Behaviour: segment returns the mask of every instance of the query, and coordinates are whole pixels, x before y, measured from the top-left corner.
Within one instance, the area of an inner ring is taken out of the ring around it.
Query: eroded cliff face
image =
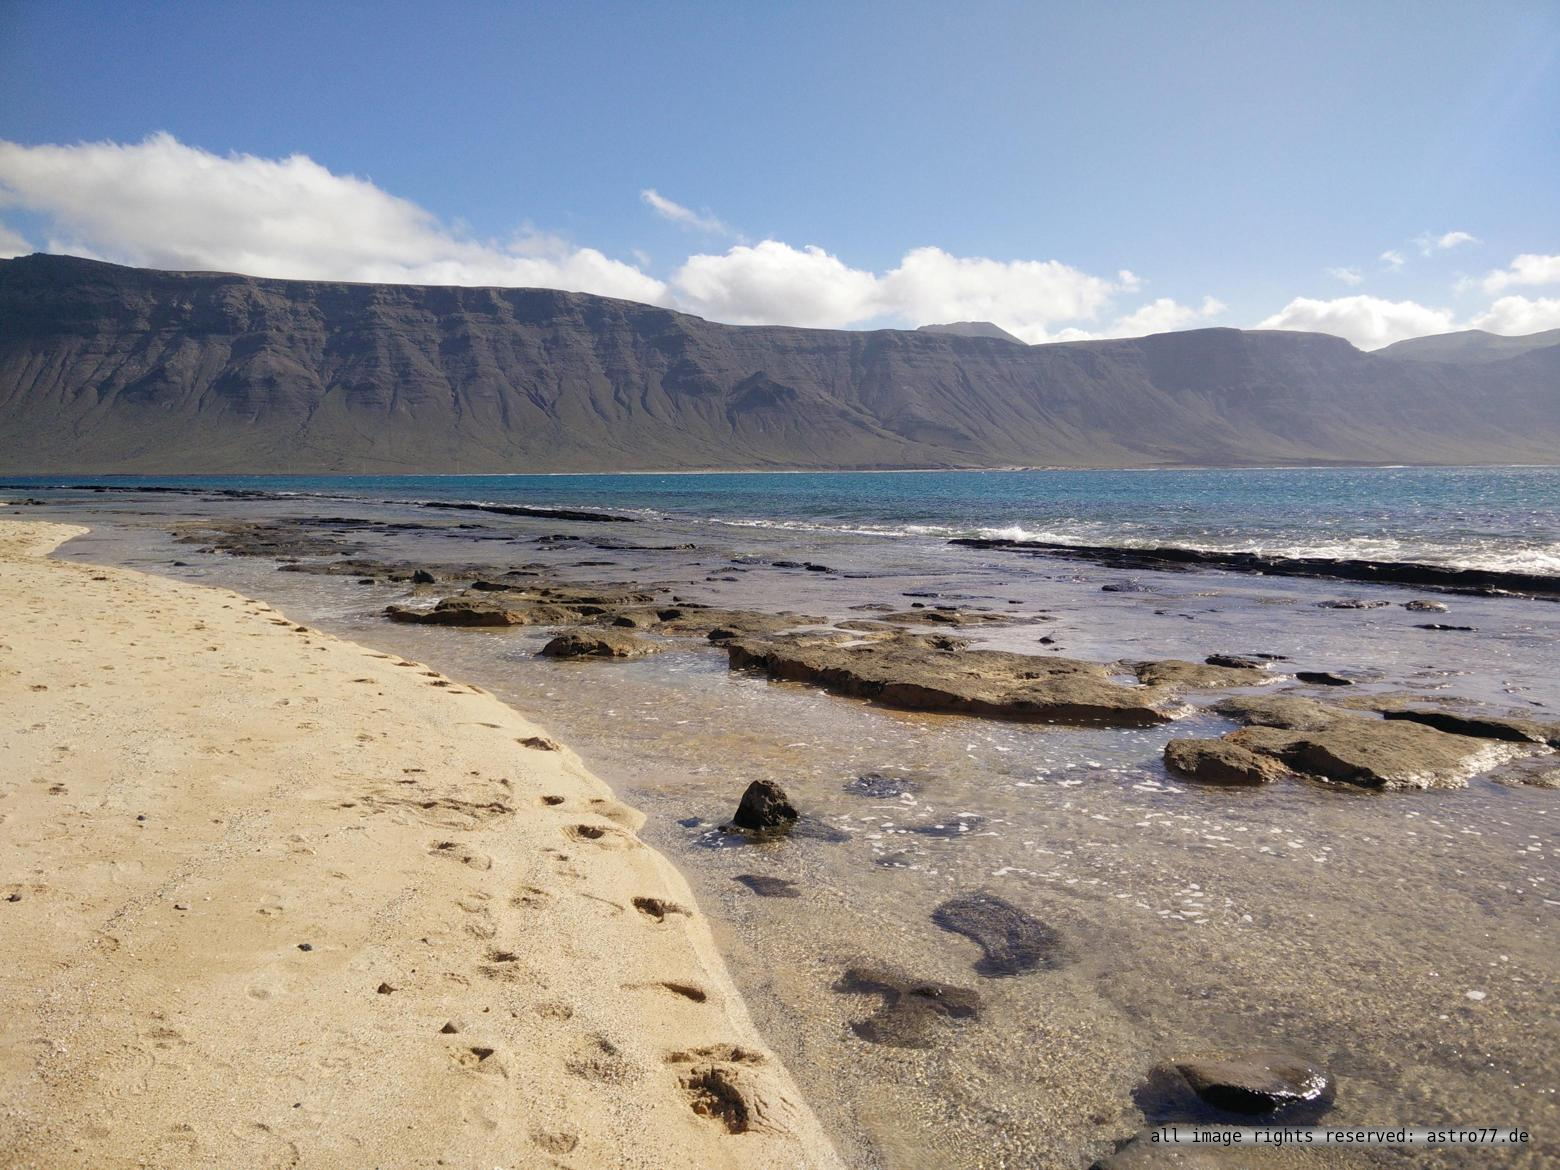
[[[1321,462],[1560,462],[1560,345],[1474,366],[1367,355],[1327,335],[1209,329],[1130,340],[1038,346],[925,331],[849,331],[727,326],[637,303],[551,290],[365,285],[151,271],[43,255],[0,262],[0,472],[490,472],[737,468],[1226,465]]]

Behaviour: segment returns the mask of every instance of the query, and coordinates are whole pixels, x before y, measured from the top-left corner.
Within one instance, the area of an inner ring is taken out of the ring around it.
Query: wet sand
[[[683,878],[636,834],[644,820],[543,731],[484,690],[411,660],[337,639],[239,594],[45,557],[82,529],[0,520],[0,748],[9,764],[0,791],[0,1001],[0,1162],[9,1167],[835,1166],[839,1163],[790,1076],[757,1034]]]
[[[475,680],[548,723],[649,818],[641,833],[687,874],[762,1032],[787,1061],[851,1166],[1089,1166],[1156,1120],[1186,1117],[1187,1104],[1156,1093],[1154,1069],[1190,1056],[1280,1045],[1329,1070],[1337,1088],[1326,1122],[1435,1124],[1456,1119],[1527,1126],[1536,1145],[1495,1155],[1506,1165],[1548,1165],[1560,1127],[1555,1091],[1553,792],[1475,780],[1466,790],[1371,794],[1290,782],[1249,791],[1199,788],[1166,773],[1158,757],[1170,735],[1216,735],[1234,725],[1205,709],[1166,728],[1089,730],[897,712],[728,671],[719,652],[682,643],[643,661],[557,663],[535,657],[548,631],[447,629],[386,623],[385,604],[429,601],[439,589],[278,571],[275,559],[230,557],[171,542],[166,533],[197,510],[95,509],[101,528],[62,555],[127,561],[239,587],[356,639]],[[1542,712],[1557,708],[1550,661],[1557,620],[1547,602],[1453,597],[1451,621],[1477,631],[1422,631],[1401,603],[1416,594],[1386,587],[1093,570],[861,540],[801,545],[764,533],[723,540],[693,528],[635,526],[631,540],[540,542],[552,533],[590,540],[590,529],[532,521],[408,529],[395,508],[342,507],[382,527],[318,524],[316,532],[393,558],[544,562],[561,579],[660,582],[696,600],[860,618],[862,602],[1008,606],[1026,620],[982,636],[989,644],[1100,659],[1276,650],[1304,667],[1347,670],[1362,693],[1413,691]],[[1013,976],[983,975],[974,943],[935,924],[938,907],[972,891],[991,891],[1046,925],[1065,943],[1066,963]],[[978,994],[975,1015],[934,1021],[927,1047],[897,1047],[864,1036],[886,999],[843,978],[863,966]],[[754,846],[717,832],[747,781],[778,779],[821,831]],[[1249,1164],[1305,1166],[1476,1166],[1490,1161],[1488,1150],[1247,1153]],[[1379,610],[1327,610],[1315,603],[1342,596],[1388,601]],[[796,897],[759,895],[753,878],[786,880]],[[832,574],[776,567],[776,559],[827,561]],[[861,784],[872,773],[907,786]],[[208,514],[253,516],[213,503]]]

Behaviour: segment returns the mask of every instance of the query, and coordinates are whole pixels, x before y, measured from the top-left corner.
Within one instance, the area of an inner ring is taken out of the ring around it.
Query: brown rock
[[[1264,695],[1260,696],[1231,696],[1213,705],[1212,710],[1247,724],[1299,730],[1319,730],[1332,722],[1342,714],[1315,700],[1281,695]]]
[[[1225,740],[1280,761],[1294,771],[1319,780],[1387,790],[1466,787],[1468,777],[1491,768],[1520,749],[1447,733],[1416,723],[1341,716],[1320,730],[1302,731],[1254,726],[1230,734]]]
[[[1156,688],[1126,686],[1107,679],[1105,667],[1097,663],[984,650],[938,650],[911,638],[886,639],[863,645],[842,645],[832,636],[795,635],[784,638],[739,638],[726,643],[731,667],[762,670],[771,678],[805,682],[835,693],[873,700],[896,708],[950,712],[1017,721],[1133,726],[1150,726],[1170,721],[1166,693]]]
[[[1210,689],[1259,685],[1273,680],[1272,674],[1258,668],[1243,666],[1214,665],[1178,660],[1159,660],[1126,664],[1143,684],[1182,689]]]
[[[1303,1059],[1287,1053],[1259,1051],[1220,1060],[1199,1060],[1177,1063],[1175,1068],[1202,1100],[1218,1108],[1249,1114],[1267,1113],[1293,1103],[1316,1101],[1328,1091],[1329,1083],[1327,1075]]]
[[[1164,762],[1169,769],[1190,779],[1209,784],[1240,786],[1252,786],[1272,782],[1290,774],[1288,769],[1277,760],[1223,739],[1185,739],[1170,739],[1164,750]]]
[[[616,629],[571,629],[563,632],[546,643],[539,653],[543,656],[555,658],[606,658],[625,659],[641,657],[657,652],[661,647],[632,634]]]
[[[780,785],[766,779],[752,781],[744,792],[732,822],[735,827],[754,832],[773,832],[788,829],[800,815]]]

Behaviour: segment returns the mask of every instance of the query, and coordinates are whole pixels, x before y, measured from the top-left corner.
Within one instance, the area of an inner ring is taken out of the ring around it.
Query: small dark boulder
[[[1316,603],[1318,607],[1333,609],[1348,609],[1352,610],[1381,608],[1386,607],[1391,603],[1381,600],[1344,599],[1328,600]]]
[[[1449,607],[1442,602],[1430,600],[1416,599],[1403,603],[1403,607],[1407,610],[1417,612],[1438,612],[1443,613],[1449,611]]]
[[[1326,1074],[1300,1057],[1281,1052],[1260,1051],[1242,1054],[1223,1060],[1199,1060],[1176,1063],[1176,1069],[1201,1100],[1217,1108],[1247,1114],[1265,1114],[1296,1103],[1317,1101],[1328,1091],[1330,1081]]]
[[[1348,686],[1353,685],[1353,681],[1331,672],[1309,671],[1298,671],[1295,676],[1298,681],[1313,685],[1336,686]]]
[[[732,823],[735,827],[752,832],[771,833],[787,830],[797,821],[799,813],[781,787],[767,778],[751,782],[742,797]]]
[[[432,584],[436,583],[436,579],[431,573],[424,569],[418,569],[411,575],[411,582],[414,584]]]
[[[981,948],[984,956],[973,965],[976,973],[989,977],[1011,976],[1030,971],[1060,967],[1068,960],[1060,938],[1054,929],[1008,902],[989,893],[976,892],[958,896],[939,905],[932,914],[932,921],[942,929],[965,936]]]
[[[1267,656],[1223,654],[1212,654],[1205,657],[1204,662],[1210,666],[1243,669],[1262,669],[1266,664],[1264,660]]]

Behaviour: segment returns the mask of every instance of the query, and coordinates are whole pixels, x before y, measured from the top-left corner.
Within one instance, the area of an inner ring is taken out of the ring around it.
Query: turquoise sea
[[[445,476],[60,476],[10,480],[18,488],[86,483],[250,490],[383,500],[436,500],[596,509],[647,517],[760,528],[848,532],[889,537],[985,536],[1079,544],[1162,545],[1294,555],[1397,560],[1536,573],[1560,572],[1560,467],[1407,468],[1357,469],[1168,470]]]

